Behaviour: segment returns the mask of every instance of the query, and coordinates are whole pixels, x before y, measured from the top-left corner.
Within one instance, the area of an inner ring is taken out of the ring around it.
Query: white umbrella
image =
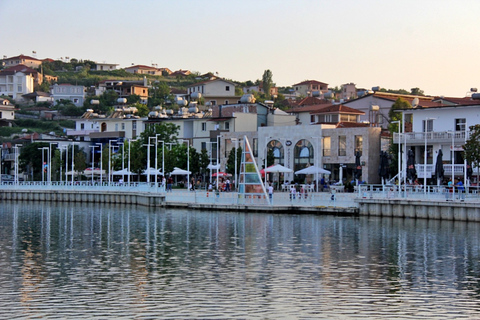
[[[313,166],[310,166],[308,167],[295,172],[295,174],[331,174],[331,172],[322,168],[317,167]]]
[[[293,172],[293,170],[289,168],[283,166],[279,164],[276,164],[276,165],[269,167],[268,166],[265,170],[265,172],[277,172],[286,173]]]
[[[118,175],[122,176],[127,175],[134,175],[136,174],[129,171],[127,170],[129,169],[123,169],[118,171],[114,171],[113,170],[112,175]]]
[[[191,172],[186,170],[181,169],[176,167],[174,167],[174,170],[169,174],[172,175],[186,175],[191,174]]]
[[[215,165],[211,164],[210,163],[207,167],[207,169],[214,170],[219,170],[220,168],[220,164]]]
[[[150,169],[146,169],[141,173],[144,175],[153,175],[157,174],[158,175],[163,175],[163,174],[159,169],[157,170],[154,168],[148,168]]]

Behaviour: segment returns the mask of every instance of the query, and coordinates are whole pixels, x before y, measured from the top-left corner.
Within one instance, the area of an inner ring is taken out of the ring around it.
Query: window
[[[22,85],[18,85],[17,87],[17,91],[20,92],[22,92]]]
[[[362,156],[363,146],[363,136],[355,136],[355,155],[358,151]]]
[[[226,99],[224,104],[227,105],[229,104],[229,101],[227,100]]]
[[[310,122],[313,123],[315,122],[315,115],[310,115]]]
[[[75,104],[79,102],[79,99],[78,98],[74,98],[73,102],[75,103]]]
[[[314,156],[313,147],[311,143],[307,140],[303,139],[304,140],[299,140],[296,144],[294,148],[294,171],[297,171],[307,167],[308,166],[314,163]]]
[[[132,130],[136,130],[137,129],[137,125],[136,121],[133,121],[132,124]]]
[[[116,123],[115,126],[115,131],[118,131],[118,123]]]
[[[229,130],[230,128],[230,123],[229,122],[225,122],[225,130]]]
[[[323,156],[331,156],[331,137],[324,137],[323,140]]]
[[[346,136],[339,136],[338,139],[338,156],[346,156]]]
[[[230,91],[230,86],[226,86],[225,89],[226,91]]]
[[[205,122],[203,122],[201,123],[202,127],[202,131],[206,131],[207,129],[207,123]]]
[[[423,122],[423,132],[432,132],[433,130],[433,119],[429,119],[421,121]]]
[[[125,123],[121,123],[121,126],[122,130],[125,130]]]
[[[201,142],[201,150],[206,150],[207,148],[207,143],[205,142]]]
[[[84,123],[83,124],[82,122],[80,126],[81,130],[83,130],[85,126]]]
[[[466,127],[465,129],[466,123],[466,119],[464,118],[458,118],[460,119],[455,119],[455,131],[465,131]]]

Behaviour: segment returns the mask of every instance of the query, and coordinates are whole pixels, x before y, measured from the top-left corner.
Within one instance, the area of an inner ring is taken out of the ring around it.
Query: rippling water
[[[480,318],[480,232],[480,224],[473,223],[402,219],[337,217],[329,216],[208,212],[123,206],[29,203],[4,203],[0,207],[0,319],[32,318],[199,319],[245,319],[379,318],[439,319]]]

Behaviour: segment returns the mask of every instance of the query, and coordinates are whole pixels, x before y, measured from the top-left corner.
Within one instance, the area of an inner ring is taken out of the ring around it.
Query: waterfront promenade
[[[81,202],[142,205],[152,207],[177,207],[228,211],[269,212],[298,214],[305,213],[384,216],[389,217],[473,221],[480,222],[480,195],[475,188],[467,188],[466,193],[439,187],[433,187],[426,190],[408,187],[399,189],[395,186],[363,185],[353,193],[343,192],[310,192],[306,194],[296,194],[294,198],[289,192],[274,192],[272,200],[261,197],[246,197],[235,192],[223,192],[217,193],[204,190],[189,191],[185,189],[175,189],[168,193],[160,186],[144,183],[92,185],[88,182],[69,183],[61,182],[43,183],[39,182],[0,183],[0,200],[67,202]]]

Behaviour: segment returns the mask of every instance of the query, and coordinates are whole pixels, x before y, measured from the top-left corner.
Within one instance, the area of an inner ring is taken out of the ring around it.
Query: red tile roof
[[[39,73],[35,70],[22,64],[20,64],[1,70],[0,73],[13,73],[20,72],[27,73],[35,74]]]
[[[25,59],[39,61],[42,61],[38,59],[33,57],[28,56],[21,54],[21,55],[8,58],[4,59],[5,60],[21,59]]]
[[[337,105],[331,105],[323,107],[323,108],[313,112],[310,113],[312,114],[316,114],[333,113],[337,113],[335,114],[342,113],[365,115],[365,112],[352,108],[339,104],[335,104]]]
[[[304,85],[318,84],[325,85],[329,85],[326,83],[321,82],[314,80],[307,80],[293,85],[293,86]]]

